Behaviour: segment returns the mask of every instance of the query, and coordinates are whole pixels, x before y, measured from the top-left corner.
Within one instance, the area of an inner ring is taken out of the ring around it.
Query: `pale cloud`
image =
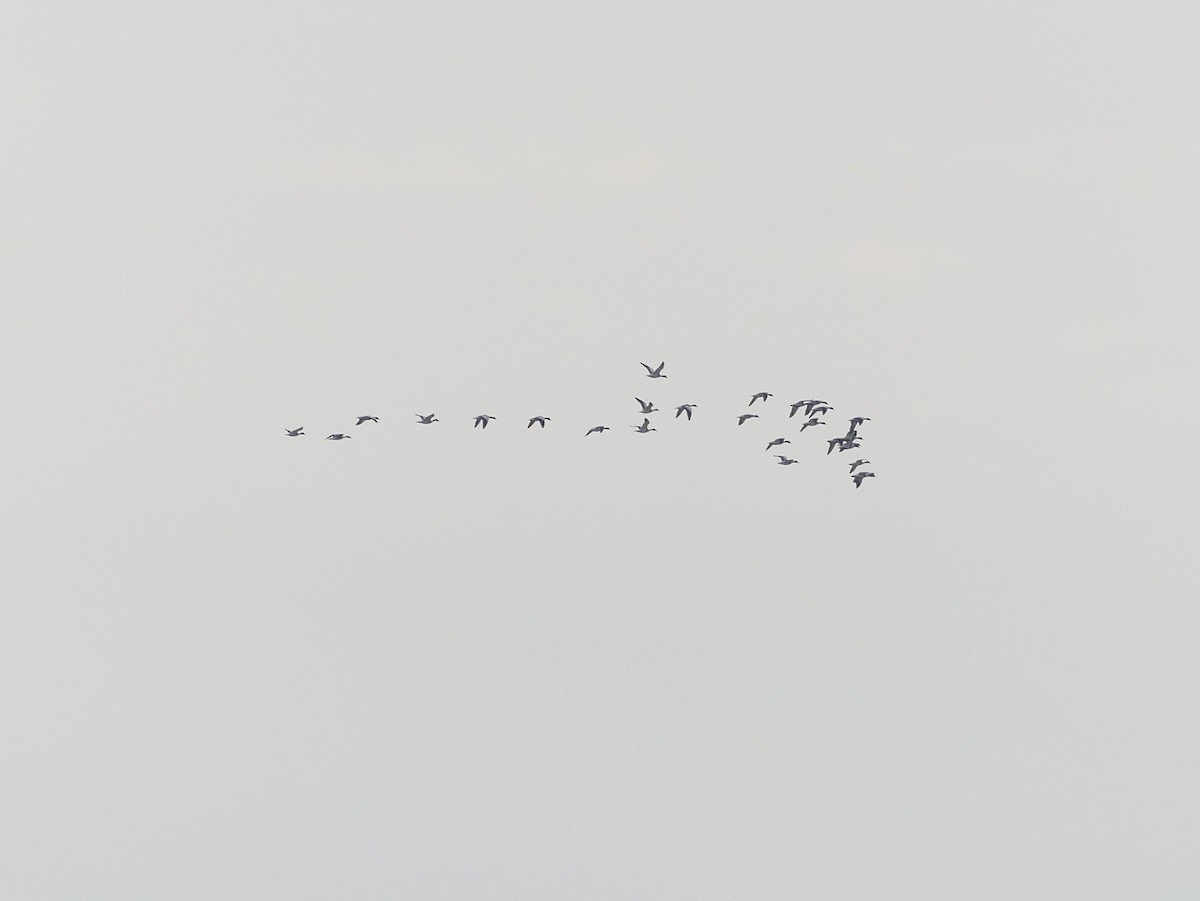
[[[702,160],[658,149],[620,148],[585,149],[549,146],[528,146],[523,148],[465,152],[458,148],[432,148],[395,152],[377,149],[337,149],[305,154],[267,153],[245,158],[238,168],[247,180],[261,184],[346,189],[367,188],[405,192],[472,190],[486,192],[511,188],[556,187],[579,190],[606,190],[625,187],[651,187],[681,180],[699,180],[711,174],[713,167]]]

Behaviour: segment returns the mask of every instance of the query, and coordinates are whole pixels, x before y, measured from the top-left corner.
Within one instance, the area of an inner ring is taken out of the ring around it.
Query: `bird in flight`
[[[857,488],[861,487],[862,481],[866,479],[876,477],[873,472],[864,471],[851,475],[856,487]]]
[[[821,415],[834,409],[833,407],[825,405],[824,402],[813,406],[808,415]]]
[[[610,430],[610,427],[599,425],[591,428],[585,433],[585,437],[593,433],[602,433],[607,430]]]
[[[415,414],[418,418],[419,424],[431,424],[439,421],[432,412],[431,414]]]
[[[483,415],[479,415],[474,418],[474,427],[481,427],[485,429],[490,421],[497,418],[496,417],[484,414]]]
[[[799,409],[800,408],[806,405],[807,401],[798,401],[790,405],[790,410],[788,418],[794,417]]]
[[[800,431],[803,432],[807,427],[823,425],[826,424],[815,416],[811,417],[802,424]]]
[[[682,404],[676,408],[676,414],[675,418],[679,418],[680,414],[686,414],[688,420],[691,421],[693,410],[697,405],[693,404]]]
[[[352,437],[346,434],[340,433],[335,433],[328,436],[326,440],[337,440],[348,439]]]
[[[805,400],[796,402],[793,406],[797,408],[801,406],[805,407],[804,414],[806,418],[811,416],[814,408],[819,405],[823,405],[827,403],[826,401],[814,399],[807,399]]]
[[[850,464],[850,473],[853,474],[854,470],[860,466],[870,463],[871,461],[863,459],[859,459],[854,462]]]
[[[742,414],[737,417],[739,426],[743,425],[746,421],[752,418],[759,418],[758,414]]]
[[[305,427],[300,427],[295,429],[285,429],[288,436],[294,437],[304,435],[303,428]]]
[[[356,425],[360,425],[367,421],[379,422],[379,418],[377,416],[367,415],[363,415],[357,417]]]
[[[769,451],[772,447],[779,446],[785,443],[791,443],[790,440],[782,437],[769,441],[765,449]]]
[[[659,364],[657,368],[651,368],[648,364],[642,363],[641,364],[647,371],[647,377],[654,378],[664,378],[668,377],[661,372],[665,366],[665,361]]]
[[[870,421],[870,417],[855,417],[849,420],[851,424],[852,429],[855,429],[865,421]]]
[[[773,396],[773,394],[766,392],[758,392],[753,394],[749,403],[748,406],[753,404],[757,400],[761,400],[765,402],[767,399]]]
[[[776,455],[779,459],[779,465],[789,465],[793,464],[797,462],[797,460],[788,457],[784,455]]]
[[[644,418],[643,423],[639,426],[630,426],[640,433],[647,433],[650,431],[655,431],[656,429],[650,427],[648,418]]]
[[[527,428],[527,429],[532,427],[536,422],[543,430],[547,421],[551,421],[549,417],[539,416],[530,417]]]
[[[653,402],[649,402],[635,397],[635,399],[639,404],[641,408],[641,412],[644,416],[657,411],[659,409],[653,406]]]

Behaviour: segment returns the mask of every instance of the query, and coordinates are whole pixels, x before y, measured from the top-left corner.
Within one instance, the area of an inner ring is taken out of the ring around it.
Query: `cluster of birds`
[[[828,425],[821,417],[835,409],[828,401],[810,398],[791,403],[788,419],[793,419],[803,410],[800,434],[809,428]],[[859,430],[863,423],[871,421],[869,417],[856,416],[849,419],[849,428],[844,435],[827,440],[826,457],[836,450],[840,453],[861,447],[862,439]],[[651,424],[650,415],[661,411],[653,402],[634,397],[639,405],[643,423],[629,427],[641,434],[657,431]],[[875,472],[859,469],[872,461],[860,458],[849,464],[850,478],[858,489],[867,478],[876,478]],[[664,372],[665,362],[660,362],[656,368],[642,362],[647,378],[656,379],[668,378]],[[689,422],[699,404],[685,403],[675,407],[675,419],[685,416]],[[761,390],[752,394],[747,407],[752,409],[757,402],[767,403],[774,395]],[[481,414],[474,417],[473,428],[485,429],[496,417],[489,414]],[[538,427],[544,430],[551,417],[538,415],[529,418],[526,428]],[[417,424],[430,425],[441,421],[432,413],[426,414],[416,413]],[[759,413],[745,412],[736,416],[737,426],[744,426],[749,420],[761,418]],[[792,442],[787,437],[778,437],[766,443],[766,452]],[[594,425],[585,432],[585,436],[602,433],[612,429],[606,425]],[[357,416],[356,427],[368,422],[379,423],[379,417],[372,415]],[[783,454],[775,454],[780,465],[788,466],[799,462]],[[339,441],[351,438],[349,434],[339,432],[327,435],[326,440]],[[284,430],[291,438],[307,435],[302,427]]]

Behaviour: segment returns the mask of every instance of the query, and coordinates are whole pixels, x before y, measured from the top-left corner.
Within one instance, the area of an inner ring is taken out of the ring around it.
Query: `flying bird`
[[[820,420],[814,416],[805,421],[802,425],[800,431],[803,432],[807,427],[814,426],[825,425],[824,421]]]
[[[737,417],[739,426],[743,425],[748,419],[755,418],[761,418],[756,414],[742,414]]]
[[[789,465],[793,464],[798,461],[783,455],[776,455],[779,459],[779,465]]]
[[[850,464],[850,473],[853,474],[855,469],[860,466],[870,463],[871,461],[863,459],[860,459]]]
[[[852,429],[855,429],[865,421],[870,421],[870,417],[855,417],[849,420],[851,424]]]
[[[379,418],[377,416],[367,415],[363,415],[357,417],[356,425],[360,425],[367,421],[379,422]]]
[[[287,435],[293,437],[300,436],[305,434],[303,431],[304,427],[300,427],[295,429],[285,429]]]
[[[772,447],[781,445],[785,443],[791,443],[790,440],[782,437],[769,441],[765,449],[769,451]]]
[[[686,414],[688,420],[690,421],[692,418],[693,409],[698,405],[692,404],[682,404],[676,408],[676,414],[675,418],[679,418],[680,414]]]
[[[861,487],[862,481],[867,478],[875,477],[874,472],[862,471],[864,472],[857,473],[852,476],[856,488]]]
[[[814,405],[807,415],[822,415],[834,409],[833,407],[821,403],[821,404]]]
[[[348,439],[353,436],[341,433],[335,433],[328,436],[326,440],[337,440]]]
[[[485,415],[479,415],[474,418],[474,427],[481,427],[485,429],[490,421],[497,418],[496,417],[484,414]]]
[[[807,418],[811,416],[815,407],[819,405],[827,404],[827,401],[812,399],[807,399],[802,401],[797,402],[795,406],[804,406],[805,410],[804,414]]]
[[[650,431],[655,431],[656,429],[650,427],[648,418],[644,418],[643,423],[639,426],[630,426],[640,433],[647,433]]]
[[[765,402],[767,399],[773,396],[773,394],[766,392],[758,392],[753,394],[749,403],[748,406],[753,404],[757,400],[761,400]]]
[[[610,430],[610,427],[599,425],[591,428],[585,433],[585,437],[593,433],[602,433],[607,430]]]
[[[635,397],[635,399],[639,404],[641,408],[641,412],[644,416],[657,411],[659,409],[653,406],[653,402],[649,402]]]
[[[839,452],[844,452],[844,451],[857,448],[861,446],[861,441],[855,439],[841,438],[838,447]]]
[[[807,405],[807,401],[798,401],[790,405],[790,410],[788,418],[791,418],[795,416],[800,407]]]
[[[536,416],[529,419],[527,429],[532,427],[536,422],[543,430],[545,427],[545,423],[551,419],[548,417],[540,416]]]
[[[439,421],[434,414],[415,414],[418,418],[419,424],[431,424]]]
[[[651,368],[648,364],[642,363],[641,364],[647,371],[647,377],[654,378],[666,378],[667,376],[662,373],[662,371],[666,363],[661,361],[657,368]]]

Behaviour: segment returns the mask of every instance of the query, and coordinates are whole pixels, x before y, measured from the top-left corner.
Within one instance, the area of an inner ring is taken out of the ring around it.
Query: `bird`
[[[491,420],[496,419],[496,417],[484,414],[474,417],[474,427],[481,427],[486,429],[487,425]]]
[[[353,436],[341,433],[335,433],[328,436],[326,440],[337,440],[348,439]]]
[[[826,401],[814,399],[808,399],[797,402],[797,406],[805,406],[804,416],[808,417],[812,415],[813,409],[815,406],[826,404]]]
[[[805,421],[802,425],[800,431],[803,432],[807,427],[823,425],[826,423],[814,416]]]
[[[418,418],[419,424],[431,424],[439,421],[432,412],[431,414],[415,414]]]
[[[789,465],[793,464],[798,461],[783,455],[776,455],[779,459],[779,465]]]
[[[863,459],[859,459],[854,462],[850,464],[850,473],[853,474],[855,469],[860,466],[870,463],[871,461]]]
[[[285,429],[287,435],[293,437],[300,436],[305,434],[303,431],[304,427],[300,427],[295,429]]]
[[[755,418],[761,418],[756,414],[742,414],[737,417],[739,426],[743,425],[748,419]]]
[[[543,430],[545,427],[545,423],[551,419],[549,417],[539,416],[530,417],[527,427],[527,429],[532,427],[536,422]]]
[[[658,408],[653,407],[653,402],[650,402],[634,397],[641,407],[641,414],[646,415],[658,411]]]
[[[769,398],[773,396],[773,394],[766,392],[758,392],[753,394],[749,403],[750,406],[757,400],[761,399],[765,402]]]
[[[360,425],[367,421],[371,421],[378,422],[379,420],[378,416],[367,415],[363,415],[357,417],[356,425]]]
[[[864,471],[853,475],[852,476],[852,480],[854,481],[856,489],[857,488],[861,487],[862,481],[867,478],[876,477],[873,472]]]
[[[647,377],[654,378],[666,378],[667,376],[662,373],[662,371],[666,363],[661,361],[657,368],[651,368],[648,364],[642,363],[641,364],[647,371]]]
[[[857,448],[861,446],[861,442],[856,439],[850,439],[843,437],[840,441],[838,448],[839,452],[844,452],[844,451]]]
[[[806,405],[807,401],[798,401],[790,405],[790,410],[788,418],[793,418],[799,409],[799,408]]]
[[[828,456],[833,450],[835,446],[839,446],[847,440],[841,436],[827,441],[828,448],[827,451]]]
[[[851,424],[852,429],[855,429],[865,421],[870,421],[870,417],[855,417],[849,420]]]
[[[769,451],[771,447],[777,446],[781,445],[785,443],[791,443],[790,440],[782,437],[769,441],[765,449]]]
[[[833,407],[825,405],[822,401],[820,404],[814,405],[808,415],[821,415],[834,409]]]
[[[686,414],[688,420],[691,421],[693,409],[698,405],[692,404],[682,404],[676,408],[676,419],[682,414]]]
[[[591,428],[585,433],[585,437],[593,433],[602,433],[607,430],[611,428],[603,425],[599,425]]]
[[[655,431],[656,429],[650,427],[648,418],[644,418],[643,423],[639,426],[630,426],[641,433],[647,433],[650,431]]]

